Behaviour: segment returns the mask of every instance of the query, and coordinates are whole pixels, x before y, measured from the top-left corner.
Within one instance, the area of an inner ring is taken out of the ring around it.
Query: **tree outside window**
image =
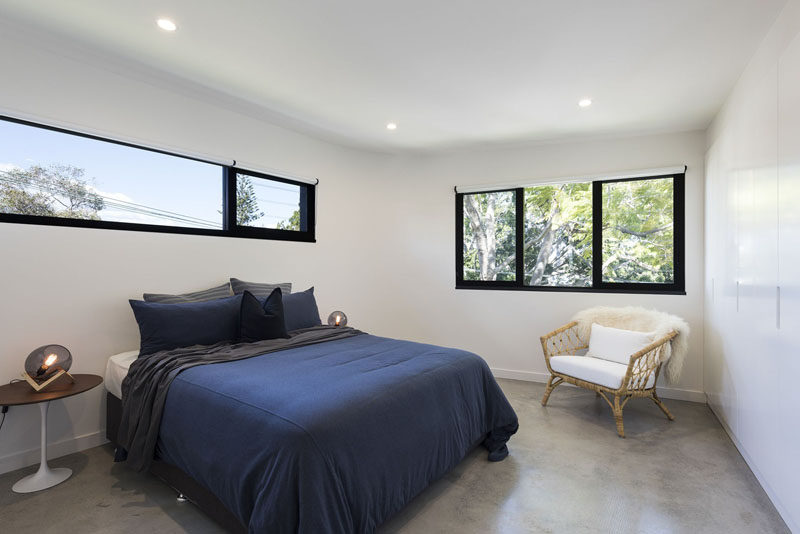
[[[463,240],[459,249],[463,266],[463,281],[473,288],[478,283],[494,283],[497,287],[566,288],[611,289],[624,286],[636,286],[656,289],[676,285],[675,176],[596,182],[576,182],[539,185],[496,192],[460,194]],[[518,217],[521,217],[522,239],[517,241]],[[518,196],[522,197],[522,213],[517,214]],[[517,269],[521,269],[522,280],[516,280]]]

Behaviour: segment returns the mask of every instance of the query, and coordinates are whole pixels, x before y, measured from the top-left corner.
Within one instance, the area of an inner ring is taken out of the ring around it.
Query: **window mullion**
[[[674,273],[673,284],[680,288],[685,288],[685,178],[685,174],[680,174],[673,177],[673,222],[674,226],[673,233],[673,265]]]
[[[223,230],[231,232],[235,229],[236,223],[236,172],[230,167],[227,166],[223,168]]]
[[[598,181],[592,182],[592,288],[596,289],[602,287],[602,265],[603,261],[602,244],[602,182]]]
[[[524,286],[524,195],[524,188],[517,188],[515,196],[515,207],[516,239],[515,248],[516,252],[515,257],[515,277],[516,285],[520,286]]]
[[[455,197],[456,227],[456,281],[457,285],[464,282],[464,231],[463,194],[456,193]]]

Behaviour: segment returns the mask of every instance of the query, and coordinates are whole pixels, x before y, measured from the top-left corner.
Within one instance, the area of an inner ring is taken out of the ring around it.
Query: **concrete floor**
[[[666,400],[677,421],[670,423],[649,400],[632,400],[625,410],[626,439],[618,439],[608,405],[591,392],[563,386],[554,391],[547,409],[539,406],[543,385],[509,380],[499,381],[520,418],[520,431],[510,440],[511,455],[501,463],[487,463],[485,450],[475,450],[456,469],[432,485],[378,531],[382,533],[595,533],[783,533],[790,532],[710,410],[704,405]],[[75,533],[170,532],[215,533],[221,530],[190,503],[177,503],[173,491],[153,476],[131,472],[124,464],[113,464],[111,447],[106,445],[51,461],[51,466],[71,467],[74,476],[59,486],[33,494],[21,495],[10,492],[14,481],[36,470],[31,467],[0,476],[0,532],[17,533]]]

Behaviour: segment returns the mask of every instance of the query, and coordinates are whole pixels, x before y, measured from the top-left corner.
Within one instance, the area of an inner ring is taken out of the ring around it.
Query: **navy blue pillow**
[[[140,358],[160,351],[195,345],[210,345],[224,341],[234,342],[238,339],[240,311],[242,296],[238,295],[209,301],[170,304],[132,300],[129,301],[140,330]]]
[[[318,309],[314,295],[314,286],[305,291],[284,295],[282,300],[284,313],[285,324],[287,331],[322,325]]]
[[[239,341],[249,343],[264,340],[289,337],[287,333],[284,321],[284,313],[282,303],[282,290],[277,286],[263,303],[249,291],[245,290],[242,295],[239,334]]]

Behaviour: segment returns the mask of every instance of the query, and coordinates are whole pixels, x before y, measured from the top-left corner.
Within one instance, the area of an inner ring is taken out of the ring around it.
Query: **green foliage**
[[[514,258],[515,254],[515,193],[511,192],[464,194],[464,280],[515,280]]]
[[[245,175],[237,175],[237,224],[243,226],[251,225],[256,221],[264,217],[265,213],[260,209],[254,185],[250,177]],[[279,221],[276,225],[277,229],[298,231],[301,229],[300,220],[300,211],[298,207],[287,220]]]
[[[299,231],[301,230],[300,219],[300,210],[296,209],[287,221],[279,221],[276,225],[277,229]]]
[[[244,175],[238,175],[236,190],[237,194],[236,203],[236,215],[237,225],[246,226],[256,221],[264,216],[264,212],[260,211],[253,183],[249,177]]]
[[[0,212],[4,213],[33,215],[40,216],[56,216],[55,210],[51,207],[48,196],[42,193],[30,192],[23,189],[6,185],[4,182],[0,187]]]
[[[98,212],[104,208],[104,202],[101,196],[93,191],[90,181],[84,178],[84,170],[73,166],[65,165],[51,165],[47,167],[33,165],[26,170],[14,169],[0,172],[0,212],[18,214],[99,220]]]
[[[669,178],[609,183],[603,185],[603,280],[609,282],[672,283],[674,279],[673,231],[673,180]]]
[[[524,248],[524,269],[526,285],[572,286],[590,286],[592,278],[592,197],[591,183],[569,183],[571,184],[548,185],[526,188],[525,193]]]
[[[669,283],[673,282],[673,183],[671,178],[662,179],[614,182],[603,185],[603,280],[610,282],[636,282]],[[523,251],[524,284],[531,285],[586,287],[592,284],[592,214],[592,183],[569,183],[529,187],[524,190]],[[464,280],[514,280],[516,259],[515,238],[515,192],[481,193],[464,195]]]

